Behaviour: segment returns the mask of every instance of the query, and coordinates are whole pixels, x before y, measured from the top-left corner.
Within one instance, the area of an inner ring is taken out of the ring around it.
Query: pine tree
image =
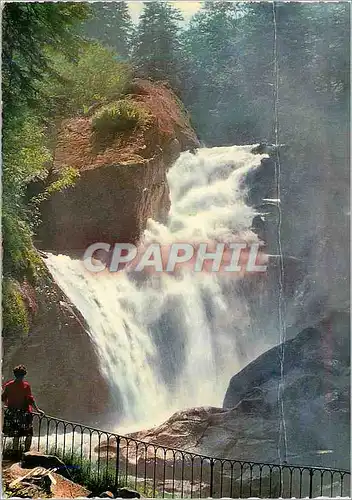
[[[90,39],[94,39],[99,41],[108,47],[114,48],[121,59],[126,59],[130,56],[132,39],[134,32],[134,26],[129,13],[127,2],[123,1],[117,2],[101,2],[93,3],[91,7],[92,13],[92,18],[84,24],[83,29],[84,34]]]
[[[318,110],[329,106],[340,114],[347,109],[346,100],[349,81],[349,51],[347,42],[349,30],[349,4],[277,2],[274,10],[271,2],[245,3],[206,1],[201,9],[193,18],[184,36],[184,85],[182,95],[201,136],[210,144],[241,142],[274,141],[275,120],[274,107],[276,92],[276,62],[278,66],[279,106],[279,119],[282,131],[288,136],[283,142],[292,142],[294,138],[303,143],[312,127],[312,118],[320,115]],[[274,43],[276,26],[276,61]]]
[[[134,62],[137,69],[137,73],[142,76],[154,79],[166,79],[172,84],[177,86],[179,82],[180,44],[180,28],[179,23],[183,18],[179,10],[164,2],[155,1],[144,3],[144,9],[137,29],[136,42],[133,55]]]
[[[200,133],[208,143],[233,142],[234,128],[237,124],[234,119],[233,102],[240,103],[237,88],[241,79],[241,69],[239,63],[239,55],[240,47],[238,43],[239,32],[238,27],[242,9],[241,5],[229,2],[218,2],[206,1],[202,8],[192,19],[189,28],[184,35],[185,69],[185,84],[182,90],[182,96],[186,105],[194,115],[195,122]],[[207,127],[210,120],[213,124],[211,130]]]
[[[3,45],[2,52],[2,87],[5,117],[9,111],[13,114],[16,108],[30,104],[37,106],[40,101],[38,94],[38,83],[50,70],[46,49],[59,50],[62,54],[71,55],[77,49],[79,40],[76,31],[76,25],[88,16],[89,7],[82,3],[65,2],[61,3],[20,2],[6,4],[3,11],[2,28]]]

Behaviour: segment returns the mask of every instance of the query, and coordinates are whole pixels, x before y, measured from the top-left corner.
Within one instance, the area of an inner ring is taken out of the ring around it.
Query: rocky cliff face
[[[285,342],[284,373],[285,377],[283,395],[287,445],[287,463],[332,467],[349,468],[349,420],[350,410],[349,379],[350,375],[349,342],[349,314],[339,312],[332,315],[324,322],[313,328],[307,328],[293,339]],[[156,428],[132,434],[134,438],[210,456],[277,463],[280,438],[280,417],[278,395],[281,367],[280,363],[281,346],[276,346],[259,357],[231,379],[225,398],[223,408],[194,408],[178,412],[163,424]]]
[[[28,378],[37,403],[47,414],[61,417],[65,419],[79,421],[88,424],[96,424],[109,408],[110,399],[108,386],[100,371],[94,347],[90,340],[84,320],[47,273],[41,278],[35,289],[26,284],[26,294],[30,288],[36,311],[33,314],[33,320],[29,335],[18,343],[4,341],[3,379],[9,379],[13,377],[12,372],[13,367],[19,364],[24,364],[28,371]]]
[[[74,187],[54,195],[43,206],[42,214],[43,224],[38,236],[39,244],[42,248],[63,251],[82,249],[97,241],[109,242],[136,242],[144,229],[148,218],[163,220],[167,217],[170,204],[166,173],[181,151],[198,146],[198,141],[191,127],[187,116],[174,93],[164,84],[157,84],[142,80],[136,80],[132,85],[126,98],[136,103],[150,115],[147,127],[141,127],[119,133],[111,140],[96,142],[92,128],[93,111],[82,117],[77,117],[64,121],[59,131],[54,158],[54,178],[63,167],[69,166],[79,170],[80,178]],[[100,106],[94,108],[95,113]]]
[[[282,369],[284,376],[282,389],[288,458],[288,462],[310,463],[349,468],[349,447],[350,391],[350,349],[349,314],[342,312],[335,312],[324,321],[314,327],[307,328],[294,338],[286,342],[283,351],[279,345],[268,351],[252,362],[231,379],[223,404],[224,409],[232,409],[239,417],[248,416],[247,428],[243,434],[245,446],[250,447],[254,444],[250,437],[252,433],[264,436],[266,453],[274,458],[279,442],[280,417],[278,395]],[[261,425],[266,425],[271,422],[265,433],[259,431]],[[281,453],[284,453],[284,442],[281,442]]]

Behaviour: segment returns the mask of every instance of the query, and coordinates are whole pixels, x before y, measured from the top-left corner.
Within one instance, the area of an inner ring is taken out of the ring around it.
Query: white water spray
[[[139,285],[127,272],[90,274],[80,260],[73,260],[68,256],[48,254],[47,264],[56,281],[84,317],[89,327],[89,333],[98,353],[103,373],[109,381],[116,403],[116,417],[119,428],[139,428],[160,423],[177,410],[197,406],[221,406],[230,378],[247,363],[269,347],[277,343],[277,332],[270,328],[271,336],[261,336],[253,326],[253,315],[237,284],[225,282],[227,278],[214,275],[185,272],[179,277],[165,275],[150,278]],[[256,235],[249,230],[255,211],[246,205],[243,181],[248,172],[258,167],[265,155],[251,154],[252,146],[202,148],[194,155],[188,152],[183,153],[168,174],[172,205],[167,226],[150,220],[144,235],[144,243],[157,242],[164,245],[177,241],[192,242],[233,241],[234,236],[249,243],[256,241]]]

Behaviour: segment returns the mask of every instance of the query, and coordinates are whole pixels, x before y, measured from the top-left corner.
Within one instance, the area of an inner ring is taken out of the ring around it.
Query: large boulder
[[[53,469],[51,468],[59,469],[62,473],[65,468],[64,462],[56,456],[52,455],[47,455],[42,453],[36,452],[26,452],[23,456],[21,465],[23,469],[28,469],[36,467],[43,467],[46,469]]]
[[[223,404],[224,409],[234,412],[234,417],[239,419],[238,426],[246,417],[246,425],[241,433],[241,441],[247,453],[261,455],[261,460],[276,459],[278,446],[282,456],[287,446],[287,460],[292,463],[303,463],[349,468],[349,460],[350,370],[350,341],[349,314],[345,312],[336,312],[328,318],[314,327],[306,328],[294,338],[266,352],[248,365],[231,379]],[[255,452],[251,451],[254,443],[251,435],[264,445]]]
[[[199,145],[197,138],[190,125],[188,117],[174,93],[167,85],[137,79],[130,87],[128,95],[124,96],[147,112],[150,118],[147,125],[119,132],[114,137],[97,144],[92,125],[94,114],[99,108],[84,116],[76,117],[64,121],[59,129],[54,156],[53,181],[63,168],[69,166],[79,170],[80,178],[74,187],[55,194],[41,206],[43,223],[38,236],[38,245],[45,249],[53,249],[60,251],[80,250],[97,241],[112,243],[117,242],[136,242],[145,228],[148,217],[162,221],[166,219],[170,206],[169,191],[166,179],[166,172],[182,151]]]

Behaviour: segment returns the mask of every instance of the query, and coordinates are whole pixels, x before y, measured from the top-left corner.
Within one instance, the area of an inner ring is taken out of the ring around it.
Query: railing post
[[[42,418],[40,415],[38,418],[38,438],[37,449],[39,453],[40,450],[40,445],[41,429]]]
[[[209,496],[212,497],[213,497],[213,478],[214,464],[214,460],[212,459],[210,459],[210,487]]]
[[[313,498],[313,477],[314,473],[313,469],[310,469],[310,474],[309,491],[309,498]]]
[[[115,436],[116,438],[116,457],[115,476],[115,488],[118,488],[119,484],[118,485],[119,479],[119,468],[120,442],[120,438],[119,436]]]

